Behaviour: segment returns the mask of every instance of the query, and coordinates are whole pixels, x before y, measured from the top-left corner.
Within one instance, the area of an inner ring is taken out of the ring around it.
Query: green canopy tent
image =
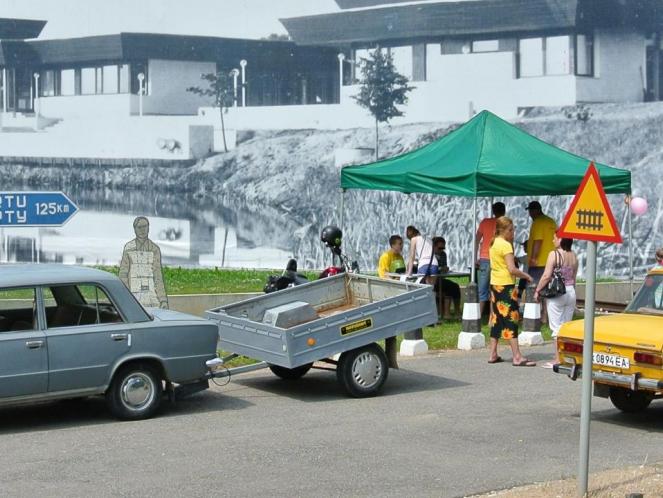
[[[474,198],[474,239],[476,235],[477,213],[477,197],[486,197],[557,195],[575,195],[590,161],[553,146],[527,133],[487,111],[483,111],[452,132],[425,146],[398,156],[366,165],[348,166],[341,170],[341,190],[354,189],[387,190],[408,193],[427,193]],[[631,172],[595,163],[606,193],[631,193]],[[633,258],[629,243],[629,261]],[[472,265],[472,277],[474,280],[474,265]]]

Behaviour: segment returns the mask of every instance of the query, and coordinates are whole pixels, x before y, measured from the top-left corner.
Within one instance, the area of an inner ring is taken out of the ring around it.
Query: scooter
[[[332,251],[332,265],[324,269],[318,276],[319,279],[324,278],[346,272],[359,273],[359,267],[356,261],[351,262],[347,256],[341,252],[342,232],[337,226],[330,225],[323,228],[321,235],[321,241]],[[307,276],[297,272],[297,261],[290,258],[282,275],[270,275],[264,288],[264,293],[269,293],[295,286],[308,282]],[[335,266],[336,257],[339,260],[340,266]]]

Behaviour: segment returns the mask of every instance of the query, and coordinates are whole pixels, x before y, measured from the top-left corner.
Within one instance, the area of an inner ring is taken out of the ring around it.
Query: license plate
[[[593,364],[597,365],[613,367],[614,368],[626,369],[630,368],[630,363],[629,359],[621,356],[594,352],[593,355]]]

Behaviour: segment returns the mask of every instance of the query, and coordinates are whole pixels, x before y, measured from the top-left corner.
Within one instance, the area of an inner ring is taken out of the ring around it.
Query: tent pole
[[[628,247],[629,269],[629,282],[630,286],[629,303],[633,298],[634,293],[633,290],[634,277],[633,274],[633,256],[632,245],[633,241],[632,224],[632,213],[630,205],[630,197],[629,195],[627,204],[628,220],[629,242]]]
[[[339,227],[342,231],[343,229],[344,207],[345,189],[341,189],[341,192],[339,206]]]
[[[475,282],[476,272],[476,243],[477,221],[477,198],[478,197],[474,196],[473,203],[473,223],[472,238],[472,242],[471,271],[471,278],[470,283]]]

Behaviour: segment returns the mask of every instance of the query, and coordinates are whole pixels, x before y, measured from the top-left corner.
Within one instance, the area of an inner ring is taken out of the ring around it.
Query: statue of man
[[[161,255],[159,247],[148,238],[149,230],[149,220],[143,216],[135,217],[133,224],[136,237],[125,245],[120,266],[119,277],[142,305],[146,307],[155,307],[168,308],[168,304],[162,272],[161,263]]]

